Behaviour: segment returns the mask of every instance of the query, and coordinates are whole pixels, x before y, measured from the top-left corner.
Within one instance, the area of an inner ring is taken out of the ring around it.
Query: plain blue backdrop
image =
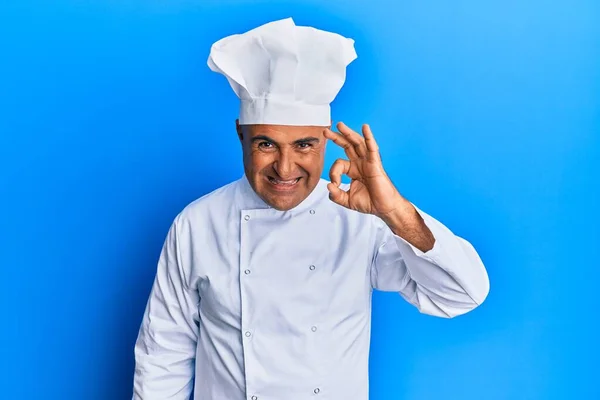
[[[330,30],[355,39],[358,59],[349,66],[346,84],[332,105],[334,122],[343,121],[356,129],[369,122],[381,148],[385,168],[403,195],[474,244],[488,268],[492,289],[485,303],[470,314],[451,320],[423,316],[394,293],[375,293],[370,371],[372,400],[599,399],[599,264],[600,4],[596,1],[444,1],[388,0],[238,1],[128,0],[53,1],[7,0],[0,7],[0,148],[1,386],[1,399],[126,399],[131,397],[134,343],[154,275],[159,252],[172,219],[186,204],[242,175],[241,153],[234,127],[239,102],[224,79],[205,66],[210,45],[219,38],[291,15],[297,23]],[[341,153],[330,143],[324,172]]]

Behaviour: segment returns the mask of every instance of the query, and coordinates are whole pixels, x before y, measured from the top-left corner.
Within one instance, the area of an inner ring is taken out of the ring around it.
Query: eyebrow
[[[317,143],[319,142],[319,138],[315,137],[308,136],[308,137],[301,138],[294,141],[293,144],[308,143]],[[265,135],[260,135],[256,136],[251,139],[251,143],[262,140],[268,141],[278,145],[276,141],[269,137]]]

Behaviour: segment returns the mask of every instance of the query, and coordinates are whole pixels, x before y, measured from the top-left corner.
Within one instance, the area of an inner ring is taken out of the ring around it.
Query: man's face
[[[323,134],[324,126],[247,125],[241,125],[236,121],[238,135],[242,144],[244,167],[246,175],[254,191],[270,206],[281,211],[292,209],[308,197],[319,181],[323,170],[326,139]]]

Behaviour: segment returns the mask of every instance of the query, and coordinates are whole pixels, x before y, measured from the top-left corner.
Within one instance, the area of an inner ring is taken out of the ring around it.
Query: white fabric
[[[329,126],[331,122],[330,104],[338,94],[345,81],[347,65],[357,58],[354,46],[354,41],[337,34],[309,27],[296,26],[292,17],[262,25],[243,34],[236,34],[223,38],[212,45],[207,64],[211,70],[224,75],[240,100],[239,124],[266,124],[312,126]]]
[[[455,235],[437,220],[417,208],[436,238],[435,247],[424,254],[396,235],[376,217],[352,211],[337,205],[328,198],[327,181],[322,180],[309,197],[294,209],[284,212],[269,207],[255,193],[244,176],[239,180],[227,185],[191,203],[174,219],[159,260],[157,273],[135,347],[134,400],[189,399],[195,377],[195,400],[292,400],[325,398],[329,400],[368,400],[368,364],[372,289],[398,292],[423,313],[443,317],[453,317],[468,312],[483,302],[489,290],[488,276],[479,256],[469,242]]]

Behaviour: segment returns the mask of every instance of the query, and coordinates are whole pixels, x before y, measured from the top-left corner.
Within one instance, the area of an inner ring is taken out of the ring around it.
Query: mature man
[[[197,400],[297,400],[304,399],[355,400],[368,398],[368,363],[372,290],[396,291],[423,313],[448,318],[468,312],[483,302],[489,290],[488,275],[474,247],[433,218],[416,207],[399,193],[384,171],[375,139],[368,125],[363,125],[362,136],[340,122],[337,133],[330,130],[330,104],[344,83],[346,66],[356,58],[353,41],[332,33],[295,25],[291,18],[270,23],[240,35],[228,36],[213,45],[208,63],[212,70],[225,75],[241,101],[240,116],[235,126],[243,149],[244,176],[191,203],[176,217],[168,233],[135,348],[134,400],[188,399],[193,389]],[[327,141],[343,147],[349,160],[336,160],[330,171],[331,183],[321,178]],[[350,185],[340,183],[342,173],[353,179]]]

